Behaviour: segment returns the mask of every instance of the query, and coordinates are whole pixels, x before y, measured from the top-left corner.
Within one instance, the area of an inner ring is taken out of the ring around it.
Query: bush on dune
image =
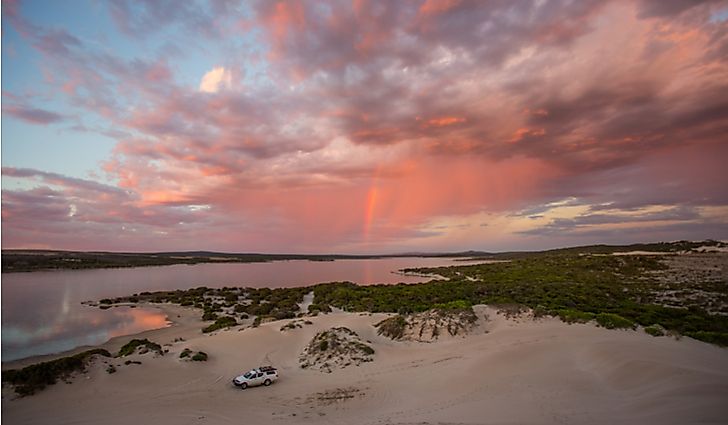
[[[208,357],[208,355],[204,352],[198,352],[194,354],[191,359],[193,361],[207,361]]]
[[[238,324],[235,318],[227,316],[218,318],[213,324],[206,327],[201,331],[204,333],[209,333],[220,329],[227,328],[234,326]]]
[[[616,314],[608,313],[601,313],[596,316],[596,322],[601,326],[608,329],[634,329],[637,325],[632,321],[624,318]]]
[[[19,370],[8,370],[2,372],[2,381],[12,384],[19,395],[24,396],[31,395],[38,391],[43,390],[46,386],[55,384],[58,380],[68,378],[72,373],[85,371],[86,367],[92,356],[97,355],[108,357],[112,356],[107,350],[101,349],[93,349],[71,356],[32,365]]]
[[[116,357],[122,357],[130,355],[135,353],[139,347],[143,347],[150,351],[153,351],[160,355],[163,355],[163,351],[160,345],[149,340],[145,338],[146,339],[133,339],[123,346],[120,349]]]

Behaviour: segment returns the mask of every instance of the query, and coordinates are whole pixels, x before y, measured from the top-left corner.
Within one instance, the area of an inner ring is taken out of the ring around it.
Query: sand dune
[[[689,339],[653,338],[641,332],[604,330],[591,325],[568,325],[556,320],[508,320],[485,307],[478,307],[479,325],[470,335],[432,343],[396,342],[378,335],[373,325],[388,316],[380,314],[367,315],[338,313],[309,318],[314,324],[281,333],[282,322],[268,323],[254,329],[220,331],[213,335],[202,335],[194,322],[144,335],[162,344],[172,344],[166,356],[133,355],[142,365],[125,365],[122,359],[109,360],[118,367],[118,373],[106,374],[104,361],[95,362],[87,374],[76,377],[71,385],[57,384],[31,397],[13,400],[4,388],[1,416],[10,424],[119,424],[140,423],[173,424],[240,424],[322,423],[341,424],[621,424],[644,423],[679,424],[728,423],[728,350]],[[338,326],[350,328],[375,349],[374,361],[328,373],[299,368],[299,354],[317,332]],[[273,364],[280,369],[281,379],[272,386],[238,390],[229,383],[237,373],[261,364]],[[209,353],[209,362],[182,362],[177,356],[185,348]],[[110,342],[113,349],[131,337]],[[173,343],[182,334],[186,341]]]

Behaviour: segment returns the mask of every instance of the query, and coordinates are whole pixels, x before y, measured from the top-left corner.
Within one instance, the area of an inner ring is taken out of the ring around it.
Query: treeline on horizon
[[[293,260],[324,261],[331,261],[347,259],[375,259],[404,257],[498,259],[517,259],[546,253],[555,254],[577,253],[606,254],[621,251],[690,252],[706,246],[728,247],[727,243],[711,240],[697,242],[687,241],[648,243],[625,245],[595,245],[564,248],[542,251],[505,252],[497,253],[478,251],[470,251],[446,253],[415,253],[356,255],[334,254],[275,254],[253,253],[225,253],[201,251],[143,253],[103,252],[10,249],[2,251],[2,273],[66,269],[122,268],[173,265],[178,264],[223,263],[252,263]]]

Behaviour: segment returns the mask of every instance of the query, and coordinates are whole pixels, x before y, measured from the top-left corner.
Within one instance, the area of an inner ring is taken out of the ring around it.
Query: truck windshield
[[[248,371],[250,372],[245,373],[244,376],[246,379],[250,379],[254,377],[255,375],[255,373]]]

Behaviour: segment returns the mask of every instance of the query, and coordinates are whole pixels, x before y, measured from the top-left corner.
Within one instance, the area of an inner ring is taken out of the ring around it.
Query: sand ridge
[[[724,394],[728,394],[728,350],[686,338],[679,341],[669,338],[655,338],[638,331],[611,331],[583,324],[568,325],[555,319],[507,319],[492,308],[479,306],[475,309],[482,321],[468,336],[430,343],[393,341],[377,334],[373,325],[391,315],[379,314],[337,313],[308,318],[313,324],[281,333],[282,320],[253,328],[235,328],[204,336],[191,324],[144,333],[146,337],[163,345],[169,352],[164,356],[134,355],[142,364],[123,365],[124,358],[110,361],[119,367],[117,373],[108,374],[102,361],[94,364],[86,375],[77,376],[72,384],[57,384],[34,396],[11,401],[4,393],[2,408],[3,419],[14,424],[126,423],[191,424],[276,423],[395,424],[528,424],[727,423],[728,415]],[[298,357],[315,334],[335,327],[348,327],[377,351],[374,361],[327,373],[299,368]],[[243,390],[233,388],[229,381],[243,370],[269,363],[279,368],[281,377],[274,385]],[[177,357],[184,348],[209,353],[208,362],[183,362]]]

